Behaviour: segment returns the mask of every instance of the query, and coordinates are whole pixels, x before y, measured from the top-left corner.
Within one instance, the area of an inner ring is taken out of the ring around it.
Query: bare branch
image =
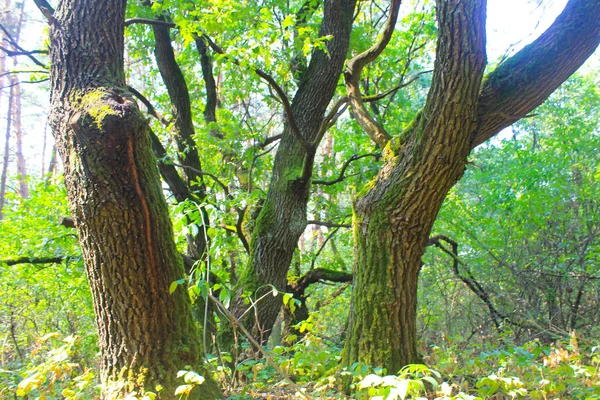
[[[57,256],[55,257],[22,257],[14,259],[0,260],[0,264],[6,264],[7,266],[11,266],[21,264],[56,264],[61,263],[65,260],[67,260],[74,257],[64,256]]]
[[[399,90],[403,88],[408,86],[415,81],[422,75],[433,72],[433,70],[425,70],[427,71],[422,71],[413,76],[410,80],[406,82],[402,82],[395,87],[384,92],[375,95],[367,96],[362,97],[363,102],[371,102],[380,100],[384,98],[389,95],[394,94]]]
[[[527,115],[545,100],[551,93],[580,67],[596,49],[600,42],[600,1],[570,0],[564,10],[550,27],[540,37],[496,68],[484,81],[479,98],[478,117],[478,128],[474,134],[472,148],[476,147],[503,129]]]
[[[320,180],[314,180],[313,183],[315,185],[323,185],[327,186],[332,185],[338,183],[342,181],[346,178],[345,172],[349,165],[354,161],[367,157],[373,157],[377,159],[382,155],[379,153],[370,153],[368,154],[358,155],[354,155],[347,160],[344,164],[341,169],[340,174],[336,179],[330,181]]]
[[[144,18],[133,18],[125,20],[125,26],[129,26],[135,24],[142,24],[154,26],[161,26],[171,28],[177,28],[177,25],[174,23],[166,21],[146,19]]]
[[[344,113],[347,108],[348,104],[348,97],[344,96],[337,101],[330,111],[323,120],[320,130],[318,138],[316,142],[319,143],[321,139],[324,135],[336,122],[339,117]]]
[[[11,50],[5,47],[1,46],[0,45],[0,50],[4,51],[7,55],[11,57],[24,55],[27,56],[35,54],[48,54],[48,50],[41,50],[21,51],[22,50],[17,51]]]
[[[47,20],[48,24],[50,24],[54,21],[53,14],[55,10],[54,9],[46,0],[34,0],[34,2],[38,8],[45,17]]]
[[[323,226],[331,228],[351,228],[352,226],[351,224],[335,223],[326,221],[312,220],[308,220],[307,223],[309,225],[314,225]]]
[[[270,355],[263,347],[250,333],[244,326],[227,308],[227,307],[211,294],[210,293],[206,296],[215,304],[216,304],[219,310],[230,322],[233,326],[241,330],[242,332],[252,344],[264,357],[268,364],[272,366],[283,378],[287,380],[296,391],[303,397],[310,400],[312,398],[308,395],[293,381],[291,377],[280,368],[278,364],[274,362]]]
[[[190,166],[181,165],[176,163],[173,163],[173,165],[186,169],[192,170],[194,172],[200,175],[207,176],[213,179],[223,190],[226,195],[226,196],[231,197],[228,187],[215,175],[214,174],[202,171]]]
[[[4,26],[3,24],[0,24],[0,28],[4,33],[6,38],[13,47],[18,50],[29,58],[37,65],[43,68],[46,68],[47,66],[36,58],[28,51],[22,48],[12,36]]]
[[[144,104],[149,114],[154,117],[162,123],[165,127],[169,126],[170,122],[166,120],[163,116],[159,114],[151,103],[147,98],[134,88],[130,86],[127,86],[128,90]]]
[[[378,57],[385,48],[391,39],[398,16],[401,0],[391,0],[389,15],[383,32],[377,41],[373,46],[349,60],[344,74],[347,92],[352,115],[367,134],[382,150],[391,137],[382,125],[377,122],[369,113],[363,103],[359,85],[360,77],[363,68]]]

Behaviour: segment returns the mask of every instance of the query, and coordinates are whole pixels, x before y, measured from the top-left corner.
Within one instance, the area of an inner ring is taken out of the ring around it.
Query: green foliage
[[[0,337],[2,337],[0,387],[0,394],[16,393],[17,385],[22,378],[30,379],[23,389],[27,388],[58,393],[64,388],[74,391],[73,397],[80,392],[87,393],[88,388],[78,387],[91,378],[87,371],[93,369],[97,350],[95,327],[89,290],[74,230],[59,225],[60,218],[69,215],[66,200],[65,190],[62,184],[47,183],[31,180],[31,197],[26,200],[19,199],[15,194],[9,192],[4,210],[4,218],[0,223],[0,290],[2,296],[0,303]],[[44,257],[62,257],[63,261],[58,263],[30,264],[25,262],[10,266],[2,262],[22,258],[34,260]],[[55,337],[66,337],[71,339],[57,348]],[[55,368],[57,373],[54,377],[49,375]]]
[[[30,368],[19,374],[24,377],[18,384],[15,396],[27,398],[36,394],[40,398],[61,398],[69,400],[80,400],[92,398],[99,395],[98,372],[95,366],[86,367],[80,363],[74,361],[81,359],[85,360],[90,357],[85,348],[86,343],[77,337],[69,336],[61,340],[59,333],[51,333],[39,339],[36,347],[30,355],[32,363]]]
[[[588,335],[597,333],[596,327],[600,317],[596,293],[598,289],[600,236],[600,192],[598,147],[600,148],[599,123],[600,95],[593,75],[572,77],[542,106],[536,110],[536,118],[522,120],[514,129],[513,137],[477,150],[463,179],[448,197],[432,235],[443,234],[454,239],[459,244],[460,276],[478,283],[495,307],[505,318],[496,319],[506,331],[509,327],[516,340],[523,341],[538,337],[546,341],[567,335],[574,330]],[[444,331],[451,336],[467,331],[490,335],[490,313],[480,296],[475,296],[459,278],[451,266],[452,258],[438,250],[430,249],[421,278],[424,283],[422,292],[423,324],[432,332]],[[441,309],[446,313],[433,312]]]

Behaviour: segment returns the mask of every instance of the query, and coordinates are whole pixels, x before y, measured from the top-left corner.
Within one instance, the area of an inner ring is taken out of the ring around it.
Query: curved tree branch
[[[342,167],[339,176],[335,179],[330,181],[320,180],[314,180],[313,183],[315,185],[325,185],[327,186],[335,184],[342,181],[346,178],[345,172],[349,165],[354,161],[367,157],[373,157],[377,159],[382,155],[379,153],[370,153],[368,154],[358,155],[354,155],[347,160]]]
[[[375,44],[370,48],[349,60],[344,73],[347,93],[352,115],[367,134],[379,147],[383,149],[391,137],[386,131],[384,127],[372,118],[364,105],[360,91],[360,76],[363,68],[378,57],[385,48],[391,39],[398,16],[401,0],[391,0],[389,15],[383,32]]]
[[[522,118],[541,103],[571,75],[575,72],[596,49],[600,42],[600,0],[570,0],[564,10],[550,27],[536,40],[496,68],[484,81],[479,100],[478,117],[478,128],[473,137],[472,149],[495,135],[501,130]]]

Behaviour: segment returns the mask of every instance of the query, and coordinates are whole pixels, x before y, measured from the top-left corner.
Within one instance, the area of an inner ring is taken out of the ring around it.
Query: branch
[[[331,110],[324,119],[321,126],[318,138],[316,142],[319,143],[321,139],[324,135],[335,123],[340,116],[344,113],[347,108],[348,104],[348,97],[344,96],[338,100]]]
[[[159,114],[151,103],[147,98],[134,88],[130,86],[127,86],[128,90],[137,98],[144,104],[147,109],[148,113],[159,121],[166,127],[171,123],[164,118],[164,117]]]
[[[0,264],[6,264],[7,266],[11,266],[21,264],[56,264],[61,263],[66,260],[74,258],[69,256],[58,256],[54,257],[22,257],[14,259],[0,260]]]
[[[372,102],[380,100],[384,98],[389,95],[393,94],[399,90],[403,88],[408,86],[415,81],[422,75],[433,72],[433,70],[425,70],[427,71],[422,71],[413,76],[410,80],[406,82],[402,82],[397,86],[382,93],[374,95],[368,96],[363,96],[362,98],[363,102]]]
[[[298,127],[288,98],[284,91],[270,75],[258,68],[254,68],[253,71],[260,77],[267,82],[276,93],[280,100],[284,108],[284,112],[291,131],[292,133],[301,144],[305,150],[305,151],[310,152],[314,146],[309,143],[302,135]],[[239,61],[227,55],[225,51],[214,42],[207,35],[202,36],[214,52],[224,56],[235,64],[240,65]]]
[[[489,310],[490,315],[497,330],[500,330],[500,323],[497,319],[505,319],[506,317],[497,311],[497,310],[491,302],[490,298],[481,286],[469,272],[470,279],[467,278],[461,275],[458,266],[462,263],[457,254],[458,252],[458,243],[444,235],[438,235],[428,239],[427,245],[434,245],[452,257],[453,261],[453,270],[455,275],[474,293],[485,303]],[[451,251],[447,249],[440,243],[441,239],[451,245],[452,249]]]
[[[27,56],[35,54],[48,54],[48,50],[38,50],[24,51],[26,50],[21,51],[21,50],[17,51],[11,50],[2,46],[0,46],[0,50],[4,51],[7,55],[11,57],[24,55]]]
[[[270,144],[281,139],[282,138],[282,134],[278,134],[267,138],[262,142],[256,145],[258,148],[263,149],[269,145]]]
[[[47,20],[48,24],[50,24],[54,21],[53,14],[55,10],[54,9],[46,0],[34,0],[34,2],[38,8],[45,17]]]
[[[331,231],[329,233],[327,237],[317,251],[314,256],[310,266],[309,270],[313,270],[315,265],[316,261],[328,242],[337,232],[340,228],[338,227],[339,228],[335,228]]]
[[[315,283],[326,281],[340,283],[352,282],[353,278],[353,274],[348,272],[342,271],[331,270],[323,268],[318,268],[309,271],[299,279],[293,287],[294,292],[303,294],[307,287]]]
[[[179,164],[173,163],[173,165],[186,169],[188,169],[198,174],[203,176],[207,176],[213,179],[223,190],[226,196],[230,198],[231,196],[228,187],[215,175],[211,173],[205,172],[190,166],[181,165]]]
[[[335,179],[330,181],[320,180],[314,180],[313,183],[315,185],[325,185],[327,186],[335,184],[342,181],[346,178],[345,172],[349,165],[354,161],[367,157],[373,157],[377,160],[382,155],[379,153],[368,153],[370,154],[358,155],[354,155],[349,159],[345,162],[341,169],[339,176]]]
[[[236,234],[240,240],[247,254],[250,254],[250,246],[246,237],[244,234],[242,224],[243,226],[244,217],[247,210],[248,206],[241,208],[237,208],[238,218],[236,224]]]
[[[478,116],[478,127],[473,137],[472,148],[476,147],[502,130],[527,115],[540,104],[585,62],[596,49],[600,42],[600,1],[578,0],[570,0],[564,10],[550,27],[541,36],[498,67],[485,80],[479,97]]]
[[[22,48],[12,36],[4,26],[4,25],[0,23],[0,31],[1,29],[12,46],[13,46],[18,50],[29,58],[37,65],[43,68],[47,68],[47,66],[36,58],[31,54],[26,54],[30,52]],[[42,1],[44,0],[39,0]]]
[[[196,202],[200,203],[202,201],[196,195],[192,193],[188,185],[180,175],[169,158],[166,150],[158,138],[150,128],[149,130],[153,152],[158,161],[158,165],[161,175],[169,187],[175,198],[180,203],[186,201],[187,199],[191,199]]]
[[[133,18],[125,20],[125,25],[126,27],[134,24],[142,24],[154,26],[161,26],[171,28],[177,28],[177,25],[174,23],[166,21],[146,19],[144,18]]]
[[[329,222],[327,221],[310,220],[306,222],[309,225],[313,225],[324,226],[330,228],[350,228],[353,226],[350,224],[346,224]]]
[[[360,76],[363,68],[378,57],[385,48],[391,39],[399,12],[401,0],[391,0],[390,11],[384,30],[375,44],[370,48],[354,57],[348,61],[344,75],[348,97],[352,115],[367,134],[379,147],[383,149],[391,137],[386,131],[384,127],[374,120],[364,105],[360,91]]]

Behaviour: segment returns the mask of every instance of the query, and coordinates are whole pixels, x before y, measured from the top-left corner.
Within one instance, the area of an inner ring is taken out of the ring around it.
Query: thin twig
[[[354,161],[367,157],[374,157],[377,159],[382,155],[379,153],[370,153],[368,154],[358,155],[354,155],[347,160],[342,167],[339,176],[335,179],[330,181],[320,180],[314,180],[313,183],[315,185],[323,185],[327,186],[335,184],[342,181],[346,178],[345,172],[349,165]]]

